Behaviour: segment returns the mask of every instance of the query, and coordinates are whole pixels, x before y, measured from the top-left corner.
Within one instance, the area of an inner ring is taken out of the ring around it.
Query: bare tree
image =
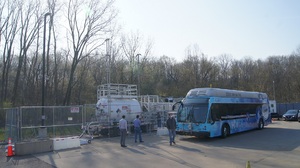
[[[108,0],[104,2],[97,0],[69,0],[67,12],[69,33],[70,35],[73,54],[73,58],[70,72],[70,76],[68,85],[64,101],[65,106],[66,105],[70,104],[71,92],[74,85],[74,78],[75,73],[78,63],[86,57],[90,56],[93,51],[103,44],[104,38],[111,30],[111,26],[117,14],[113,7],[114,0]]]
[[[179,83],[179,77],[180,73],[178,68],[176,68],[176,62],[175,60],[171,58],[166,56],[162,56],[158,61],[158,64],[160,64],[160,72],[158,71],[159,72],[161,77],[157,79],[159,79],[158,83],[159,87],[156,89],[160,95],[167,96],[171,96],[176,93],[178,88],[177,87]]]
[[[137,60],[137,58],[136,56],[141,53],[139,53],[141,49],[142,41],[142,37],[138,34],[140,33],[133,34],[135,33],[131,33],[130,36],[123,36],[121,41],[122,45],[123,52],[125,56],[128,60],[129,61],[130,75],[130,83],[134,83],[134,71]]]
[[[209,77],[212,69],[212,65],[204,54],[204,53],[201,52],[199,47],[196,43],[193,47],[194,48],[188,47],[186,50],[186,58],[184,61],[184,63],[187,69],[185,70],[189,71],[186,73],[189,74],[188,76],[191,86],[189,87],[196,87],[203,86],[207,86],[205,83],[209,82]]]
[[[0,45],[1,43],[2,32],[10,17],[9,18],[9,13],[8,16],[4,16],[4,12],[5,6],[7,2],[7,0],[2,0],[4,1],[0,1]]]
[[[160,94],[161,93],[159,88],[161,88],[163,81],[161,80],[165,79],[165,76],[164,71],[165,73],[164,64],[158,60],[157,60],[153,58],[149,60],[144,62],[143,71],[143,77],[142,82],[143,80],[143,86],[141,92],[141,93],[148,94]]]
[[[220,69],[220,73],[218,78],[218,82],[222,85],[219,85],[219,87],[228,88],[230,87],[229,83],[230,73],[229,75],[231,66],[232,59],[230,55],[226,54],[224,54],[220,55],[220,56],[216,58],[216,61]]]
[[[20,16],[20,39],[19,43],[20,47],[18,61],[17,73],[16,76],[13,89],[12,103],[15,104],[18,97],[22,99],[23,98],[22,94],[19,94],[18,91],[22,91],[24,89],[20,90],[19,89],[24,87],[27,71],[26,66],[27,58],[27,54],[30,47],[36,37],[40,25],[41,19],[36,20],[35,16],[38,11],[40,7],[40,5],[38,1],[33,0],[28,2],[28,4],[23,4],[26,2],[20,2],[19,6]],[[20,80],[22,80],[22,86],[19,85]],[[24,76],[21,76],[21,72],[23,72]]]
[[[255,62],[249,57],[250,58],[245,58],[241,64],[240,65],[241,74],[240,72],[241,82],[243,83],[241,83],[243,87],[239,89],[246,90],[253,90],[252,85],[253,87],[254,74],[254,70],[256,67]]]
[[[232,60],[230,72],[230,89],[241,89],[239,88],[241,85],[241,78],[240,80],[241,76],[241,71],[240,67],[241,61],[236,60]]]
[[[0,101],[2,102],[7,101],[7,98],[9,81],[8,79],[10,71],[12,59],[13,59],[13,47],[15,43],[15,38],[18,30],[19,14],[20,14],[17,8],[18,3],[14,1],[13,2],[5,0],[0,2],[1,6],[0,12],[1,24],[2,22],[0,29],[0,39],[4,37],[3,58],[3,62],[1,86],[1,96]],[[2,17],[6,19],[2,20]],[[1,40],[0,40],[0,44],[1,44]],[[3,12],[6,11],[6,13]]]
[[[269,76],[267,63],[266,61],[258,60],[256,62],[256,67],[254,71],[255,77],[258,80],[255,83],[255,87],[257,91],[272,93],[273,95],[273,81]],[[269,99],[271,99],[270,96],[269,94]]]

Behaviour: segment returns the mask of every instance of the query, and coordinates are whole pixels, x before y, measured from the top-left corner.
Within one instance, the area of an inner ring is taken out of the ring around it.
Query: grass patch
[[[0,141],[4,141],[5,139],[5,128],[4,127],[0,127]]]
[[[57,127],[54,129],[53,127],[47,128],[47,135],[49,138],[62,137],[74,136],[78,136],[82,133],[81,126],[66,126],[62,127]],[[30,140],[38,138],[39,128],[23,128],[22,131],[22,135],[21,139],[24,140]],[[0,142],[6,141],[5,140],[5,129],[4,127],[0,127]],[[12,131],[15,132],[17,131]]]
[[[64,126],[60,127],[51,127],[47,128],[47,137],[51,138],[62,137],[74,136],[78,136],[82,133],[81,126]],[[25,128],[23,129],[22,130],[22,140],[30,140],[38,138],[39,128]]]

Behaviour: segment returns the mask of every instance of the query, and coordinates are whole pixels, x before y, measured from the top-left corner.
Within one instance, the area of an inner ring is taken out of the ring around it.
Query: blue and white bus
[[[220,136],[224,138],[232,134],[253,129],[262,129],[271,122],[271,118],[268,97],[266,93],[233,90],[214,88],[196,88],[190,90],[182,101],[178,102],[173,106],[174,108],[179,105],[177,113],[177,124],[176,133],[182,135],[190,135],[200,137],[205,136],[212,137],[216,137]]]

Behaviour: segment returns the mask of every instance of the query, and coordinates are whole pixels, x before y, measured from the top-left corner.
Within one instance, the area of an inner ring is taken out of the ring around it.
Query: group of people
[[[166,126],[168,130],[169,134],[169,141],[171,147],[172,145],[173,144],[177,144],[175,143],[176,129],[176,121],[174,117],[170,114],[169,113],[169,117],[166,122]],[[121,147],[127,147],[125,144],[126,137],[127,133],[127,122],[125,118],[125,115],[123,115],[121,120],[119,121],[120,137],[121,137],[120,140]],[[141,120],[139,119],[139,115],[137,115],[134,121],[133,120],[135,138],[135,142],[136,144],[138,139],[140,143],[144,142],[141,135],[142,132],[141,127]]]

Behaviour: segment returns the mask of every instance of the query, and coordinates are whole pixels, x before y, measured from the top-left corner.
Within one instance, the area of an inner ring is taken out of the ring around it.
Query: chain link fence
[[[3,109],[6,115],[5,128],[5,142],[8,138],[12,138],[13,142],[17,142],[32,141],[38,139],[45,138],[40,136],[40,129],[46,129],[46,138],[52,138],[75,136],[79,136],[83,133],[94,136],[118,136],[119,134],[118,122],[121,117],[122,116],[116,117],[113,121],[108,118],[112,116],[106,116],[106,120],[101,120],[101,117],[97,116],[96,109],[94,104],[87,104],[89,105],[77,106],[25,106],[17,108]],[[128,130],[133,134],[133,120],[138,113],[141,117],[142,123],[142,131],[146,133],[154,131],[159,127],[163,127],[167,118],[167,111],[146,111],[148,112],[136,113],[131,113],[130,115],[135,117],[128,119]]]
[[[71,136],[78,135],[81,131],[81,126],[83,122],[83,106],[53,106],[49,107],[48,106],[44,107],[20,107],[20,132],[19,141],[25,141],[30,140],[40,136],[39,133],[39,129],[43,128],[47,128],[47,136],[50,138],[58,137]],[[44,125],[42,125],[42,117],[45,116]]]
[[[5,131],[3,143],[4,141],[5,143],[8,138],[9,137],[13,139],[13,140],[17,140],[18,139],[19,129],[18,130],[19,125],[18,120],[19,108],[12,108],[8,109],[3,109],[3,111],[5,115]]]
[[[5,135],[5,139],[11,138],[15,141],[30,141],[34,139],[41,138],[39,133],[40,129],[46,129],[46,133],[47,138],[51,138],[60,137],[80,135],[82,126],[87,120],[84,111],[83,106],[30,106],[21,107],[10,109],[5,109],[6,116]],[[42,119],[45,119],[43,124]]]
[[[52,138],[74,136],[78,136],[85,132],[87,134],[95,136],[119,136],[118,121],[122,116],[114,116],[114,121],[110,120],[110,117],[115,114],[106,114],[106,116],[99,116],[96,112],[95,104],[86,104],[88,105],[66,106],[26,106],[15,108],[1,109],[0,126],[1,126],[0,135],[0,143],[7,142],[7,138],[12,138],[14,142],[30,141],[41,138],[39,134],[40,129],[45,128],[47,133],[47,138]],[[168,117],[169,108],[155,108],[141,113],[131,113],[132,116],[140,115],[143,124],[142,131],[148,133],[154,131],[160,127],[165,127],[165,123]],[[290,109],[300,109],[300,103],[277,103],[277,112],[282,115],[285,112]],[[129,131],[133,133],[133,124],[132,124],[134,117],[127,118]],[[42,123],[42,116],[44,116],[44,126]],[[115,111],[111,112],[115,113]]]

